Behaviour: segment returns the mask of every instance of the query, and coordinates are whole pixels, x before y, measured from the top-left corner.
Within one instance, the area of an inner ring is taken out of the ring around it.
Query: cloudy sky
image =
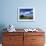
[[[31,16],[33,13],[33,9],[20,9],[20,15],[29,16]]]

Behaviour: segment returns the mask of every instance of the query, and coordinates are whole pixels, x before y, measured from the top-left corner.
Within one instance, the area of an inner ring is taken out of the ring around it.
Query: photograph
[[[32,8],[27,8],[21,7],[23,8],[18,8],[18,21],[34,21],[34,16],[35,18],[34,13],[34,9]]]

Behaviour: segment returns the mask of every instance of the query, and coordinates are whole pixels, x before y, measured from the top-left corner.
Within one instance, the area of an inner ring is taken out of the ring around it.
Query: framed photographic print
[[[18,21],[34,21],[35,19],[35,9],[30,7],[19,7],[18,10]]]

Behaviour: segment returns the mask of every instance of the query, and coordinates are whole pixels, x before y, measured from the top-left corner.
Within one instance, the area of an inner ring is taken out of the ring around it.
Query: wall
[[[12,24],[17,28],[28,28],[31,27],[29,28],[34,27],[39,27],[40,26],[46,28],[46,7],[45,3],[46,5],[46,0],[0,0],[1,8],[0,23],[0,26],[2,24],[6,26],[10,24]],[[17,8],[19,7],[31,7],[35,8],[35,21],[31,22],[18,22],[17,19]]]

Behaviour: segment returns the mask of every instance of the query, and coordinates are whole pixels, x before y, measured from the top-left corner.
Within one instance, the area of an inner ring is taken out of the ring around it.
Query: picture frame
[[[18,19],[17,17],[18,21],[35,21],[35,9],[31,7],[19,7],[18,10],[18,14],[17,12],[18,16],[17,14]]]

